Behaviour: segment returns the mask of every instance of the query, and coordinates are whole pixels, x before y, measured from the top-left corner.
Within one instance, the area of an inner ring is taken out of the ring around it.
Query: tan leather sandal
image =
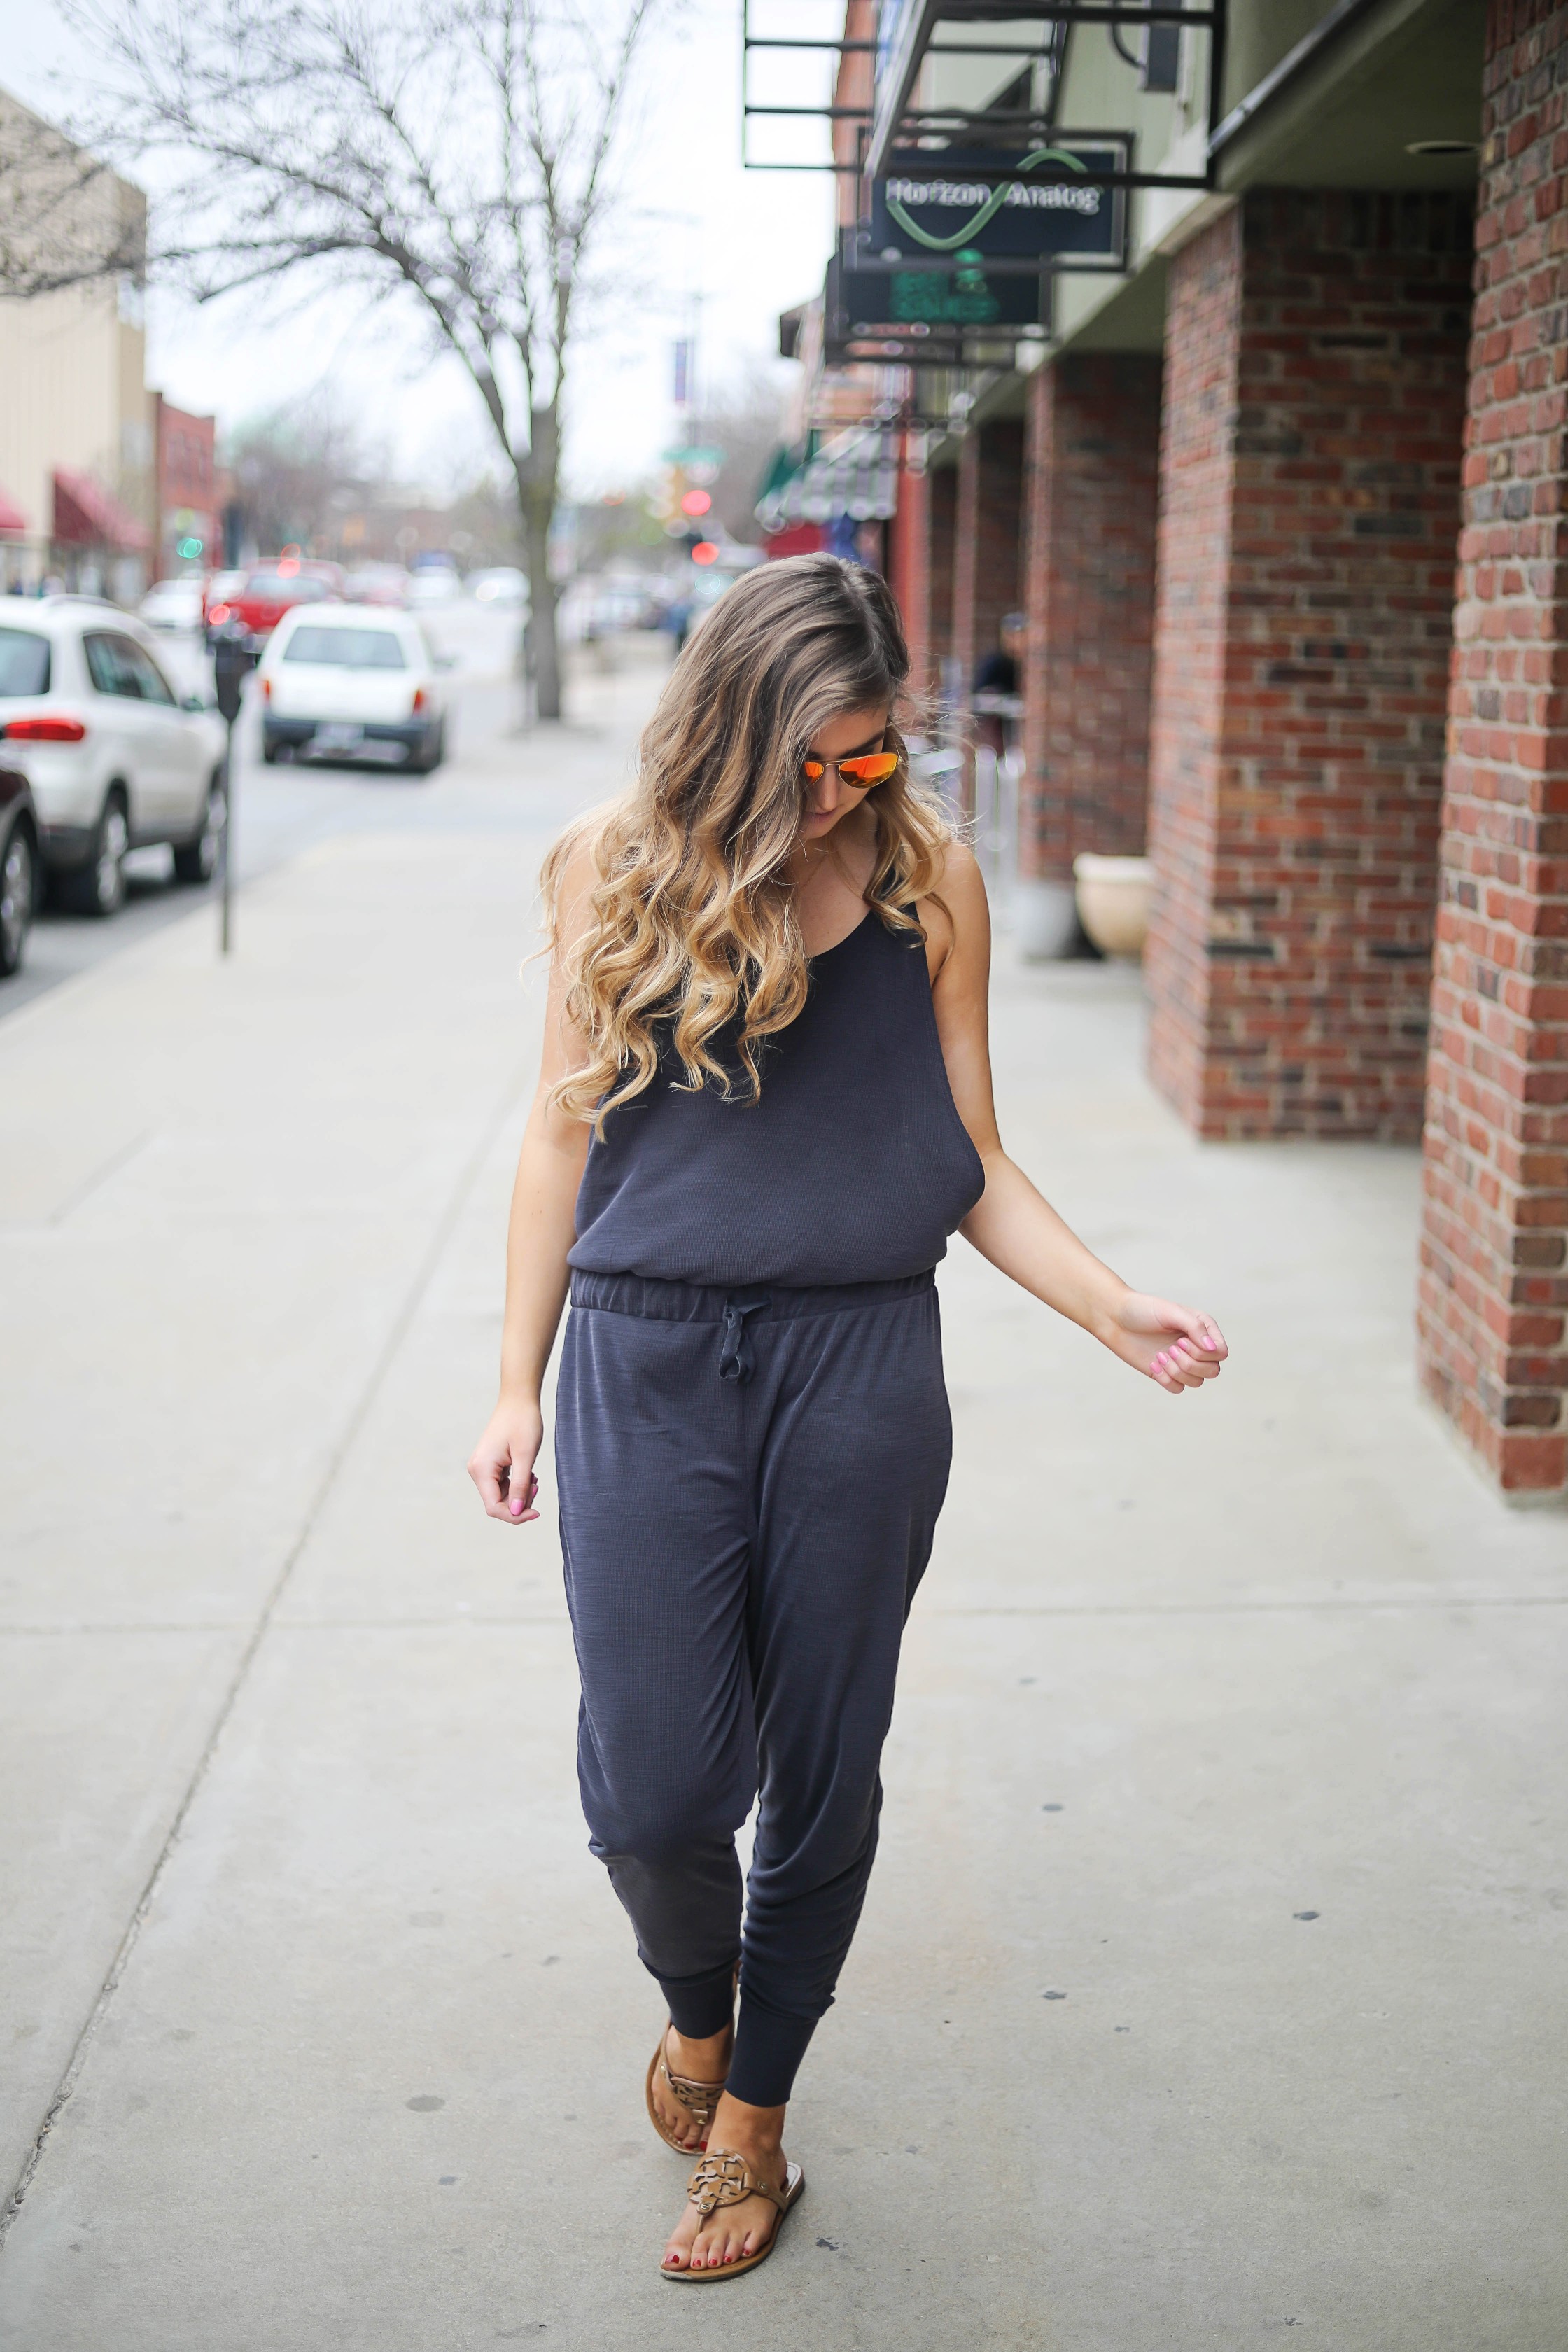
[[[744,2158],[735,2152],[711,2151],[696,2166],[689,2189],[689,2201],[695,2205],[705,2221],[719,2209],[739,2203],[754,2195],[773,2202],[780,2215],[767,2243],[754,2254],[712,2267],[670,2266],[661,2260],[660,2275],[686,2283],[704,2283],[735,2278],[766,2260],[778,2242],[784,2221],[803,2192],[805,2184],[801,2166],[786,2161],[786,2178],[782,2189],[757,2176]]]
[[[704,2083],[675,2074],[668,2066],[667,2055],[668,2028],[668,2024],[649,2064],[645,2089],[648,2116],[663,2143],[683,2156],[690,2156],[693,2148],[670,2134],[659,2114],[654,2097],[655,2079],[661,2079],[679,2104],[689,2113],[701,2130],[705,2141],[720,2098],[725,2086],[722,2082]]]

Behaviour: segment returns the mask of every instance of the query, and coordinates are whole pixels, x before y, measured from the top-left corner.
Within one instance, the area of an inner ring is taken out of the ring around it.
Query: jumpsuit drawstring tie
[[[748,1318],[771,1307],[771,1298],[766,1294],[750,1297],[726,1300],[723,1311],[723,1336],[718,1369],[720,1379],[743,1383],[750,1381],[755,1368],[753,1353],[750,1343]]]

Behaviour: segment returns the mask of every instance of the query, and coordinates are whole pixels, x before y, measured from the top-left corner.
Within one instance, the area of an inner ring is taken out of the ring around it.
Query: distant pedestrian
[[[570,1294],[556,1410],[556,1460],[566,1585],[583,1685],[578,1769],[592,1850],[605,1864],[669,2014],[647,2074],[647,2107],[661,2140],[700,2161],[660,2268],[679,2283],[738,2277],[765,2257],[805,2182],[782,2148],[786,2100],[856,1929],[877,1841],[883,1748],[904,1621],[928,1559],[952,1450],[933,1271],[955,1229],[1018,1283],[1174,1396],[1216,1375],[1226,1345],[1209,1317],[1129,1288],[1077,1240],[1000,1145],[985,1041],[990,929],[982,877],[939,803],[912,782],[897,719],[910,665],[896,604],[877,575],[821,554],[763,566],[730,589],[678,665],[643,740],[638,782],[624,799],[572,828],[545,862],[554,961],[542,1076],[513,1193],[500,1401],[468,1466],[492,1517],[534,1520],[543,1372]],[[761,1791],[745,1911],[734,1836]]]
[[[1009,718],[997,702],[1016,698],[1020,686],[1020,665],[1025,641],[1025,616],[1011,612],[1000,623],[998,646],[983,656],[975,668],[972,684],[971,731],[974,744],[1000,756],[1008,747]]]
[[[1015,697],[1019,693],[1019,665],[1025,641],[1025,616],[1015,612],[1005,616],[1000,625],[997,646],[980,658],[973,680],[973,692]]]
[[[677,662],[685,649],[692,622],[694,607],[692,599],[687,594],[678,594],[667,609],[665,625],[670,633],[672,643],[672,656]]]

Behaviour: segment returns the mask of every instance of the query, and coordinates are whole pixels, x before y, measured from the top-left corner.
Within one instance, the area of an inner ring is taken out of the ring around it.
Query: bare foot
[[[665,2040],[665,2061],[671,2073],[719,2089],[727,2072],[733,2041],[732,2030],[728,2028],[717,2035],[701,2040],[683,2038],[671,2024]],[[698,2154],[708,2145],[707,2137],[691,2110],[677,2098],[657,2066],[653,2075],[652,2094],[654,2105],[668,2132],[685,2148]]]
[[[760,2252],[768,2243],[781,2218],[779,2209],[764,2197],[752,2195],[737,2203],[718,2207],[705,2221],[689,2200],[667,2245],[663,2263],[669,2269],[716,2269]],[[763,2108],[743,2104],[725,2094],[719,2103],[708,2143],[713,2152],[735,2153],[745,2159],[755,2175],[783,2189],[786,2168],[781,2142],[785,2107]]]

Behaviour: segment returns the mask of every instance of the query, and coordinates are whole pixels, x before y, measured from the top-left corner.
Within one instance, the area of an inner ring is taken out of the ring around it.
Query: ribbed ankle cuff
[[[668,2004],[671,2024],[685,2039],[706,2040],[725,2031],[732,2022],[734,2000],[734,1966],[732,1962],[686,1979],[658,1979]]]
[[[792,2094],[795,2076],[819,2021],[784,2014],[763,2008],[742,1990],[735,2044],[726,2085],[729,2095],[747,2104],[764,2107],[786,2105]]]

